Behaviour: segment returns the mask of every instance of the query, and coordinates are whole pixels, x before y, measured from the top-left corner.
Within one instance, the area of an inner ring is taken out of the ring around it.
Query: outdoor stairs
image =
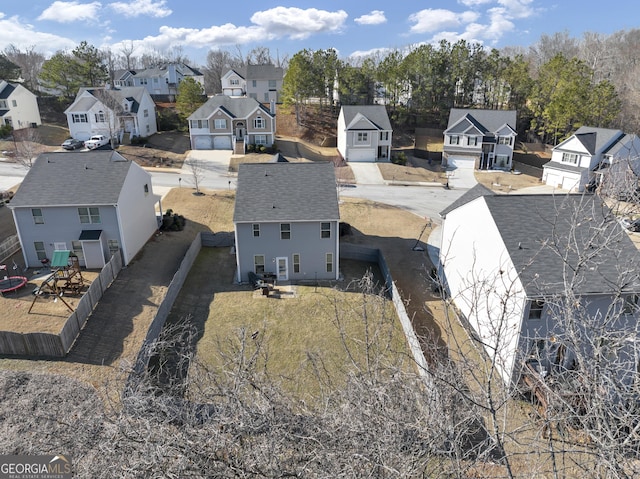
[[[235,142],[234,149],[234,154],[244,155],[245,154],[244,147],[244,141],[242,140],[238,140]]]
[[[130,132],[125,132],[123,135],[122,139],[122,143],[123,145],[127,145],[131,144]]]

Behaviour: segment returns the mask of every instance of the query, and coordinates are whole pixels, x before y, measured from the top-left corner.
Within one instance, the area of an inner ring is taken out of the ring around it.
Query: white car
[[[103,135],[95,135],[90,137],[90,139],[84,142],[84,146],[88,149],[92,150],[109,144],[109,138]]]

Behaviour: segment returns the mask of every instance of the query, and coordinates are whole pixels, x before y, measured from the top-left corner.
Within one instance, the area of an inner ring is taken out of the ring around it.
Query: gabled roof
[[[139,107],[143,100],[143,97],[149,94],[144,86],[125,86],[127,87],[107,88],[102,87],[88,88],[81,88],[74,102],[64,113],[77,112],[85,112],[90,110],[97,101],[100,101],[100,95],[108,95],[114,99],[121,108],[125,100],[132,102],[131,112],[137,113]],[[117,113],[122,113],[120,109]],[[104,106],[108,108],[109,104]],[[89,93],[91,96],[84,94]]]
[[[623,292],[640,292],[640,254],[611,212],[597,195],[514,195],[486,194],[483,199],[522,282],[528,297],[533,298],[560,293],[565,290],[567,277],[572,278],[570,288],[578,295],[592,294],[615,293],[618,285],[624,284]]]
[[[342,111],[347,128],[359,114],[360,114],[370,121],[378,130],[387,130],[391,131],[392,129],[386,109],[385,105],[348,105],[346,106],[342,106]]]
[[[447,131],[459,122],[464,118],[486,133],[489,132],[496,132],[507,124],[514,132],[516,128],[517,110],[498,110],[476,109],[467,109],[451,108],[450,113]]]
[[[244,70],[245,72],[244,78],[248,80],[283,80],[283,69],[272,64],[267,64],[257,65],[247,64]]]
[[[16,85],[7,82],[5,86],[0,92],[0,99],[7,99],[16,88]]]
[[[241,70],[243,69],[229,69],[223,76],[223,78],[225,78],[234,74],[242,78],[243,79],[245,79],[245,73]]]
[[[132,163],[114,151],[93,151],[91,152],[53,152],[41,154],[35,161],[11,202],[11,207],[36,207],[76,205],[80,206],[117,204],[121,190]]]
[[[255,99],[251,98],[234,98],[224,95],[217,95],[210,98],[200,107],[188,117],[188,120],[201,119],[206,119],[210,117],[213,112],[220,108],[226,111],[233,118],[248,118],[256,109],[260,109],[263,114],[273,117],[267,108]]]
[[[597,154],[607,147],[611,141],[619,141],[624,135],[623,131],[619,130],[582,126],[570,137],[554,147],[554,149],[562,150],[569,141],[575,137],[585,148],[591,155]]]
[[[482,196],[492,195],[496,194],[494,192],[480,183],[478,183],[466,192],[438,214],[443,218],[446,218],[447,213]]]
[[[333,164],[329,162],[313,162],[309,163],[275,163],[243,164],[239,165],[236,197],[234,216],[234,222],[274,222],[323,221],[339,220],[339,212],[335,174]]]

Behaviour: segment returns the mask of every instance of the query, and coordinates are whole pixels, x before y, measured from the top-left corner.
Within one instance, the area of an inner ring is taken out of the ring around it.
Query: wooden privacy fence
[[[0,331],[0,355],[14,355],[36,357],[64,357],[69,351],[101,297],[117,276],[122,267],[122,256],[117,252],[103,268],[98,276],[91,284],[79,302],[75,310],[68,318],[58,334],[50,333],[20,333],[5,331]]]
[[[19,239],[17,235],[10,236],[1,243],[0,244],[0,264],[1,264],[21,249]]]

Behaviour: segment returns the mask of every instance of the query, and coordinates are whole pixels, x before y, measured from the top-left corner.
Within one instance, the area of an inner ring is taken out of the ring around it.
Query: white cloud
[[[497,3],[505,8],[503,10],[508,17],[509,18],[527,18],[535,14],[536,10],[531,6],[534,0],[497,0]]]
[[[128,17],[137,17],[143,15],[158,18],[167,17],[173,13],[171,9],[166,7],[166,0],[161,0],[157,1],[151,0],[134,0],[129,2],[124,2],[120,1],[109,4],[109,7],[116,11],[118,13]]]
[[[0,11],[0,45],[7,45],[12,44],[21,49],[26,49],[37,45],[36,51],[48,56],[59,50],[66,50],[74,48],[78,45],[77,41],[51,34],[39,32],[35,31],[32,25],[24,23],[18,16],[14,16],[7,18],[5,14]]]
[[[409,16],[409,21],[415,24],[410,29],[410,33],[426,33],[435,32],[453,27],[459,27],[474,21],[480,16],[476,12],[468,11],[457,13],[449,10],[441,9],[424,9]]]
[[[471,7],[478,6],[494,2],[496,0],[458,0],[459,2],[460,3],[468,7]]]
[[[63,1],[54,1],[49,7],[45,9],[37,19],[40,20],[48,20],[63,23],[71,23],[79,21],[97,20],[99,12],[101,8],[101,3],[97,1],[85,4],[82,4],[76,1],[65,2]]]
[[[378,10],[374,10],[367,14],[363,15],[353,20],[357,23],[363,25],[377,25],[381,24],[386,23],[387,20],[384,14],[384,11]]]
[[[277,7],[272,9],[254,13],[251,18],[251,22],[262,28],[265,33],[272,37],[288,37],[295,40],[305,39],[313,34],[327,32],[340,32],[348,16],[344,10],[333,12],[311,8],[305,10],[298,8]]]

